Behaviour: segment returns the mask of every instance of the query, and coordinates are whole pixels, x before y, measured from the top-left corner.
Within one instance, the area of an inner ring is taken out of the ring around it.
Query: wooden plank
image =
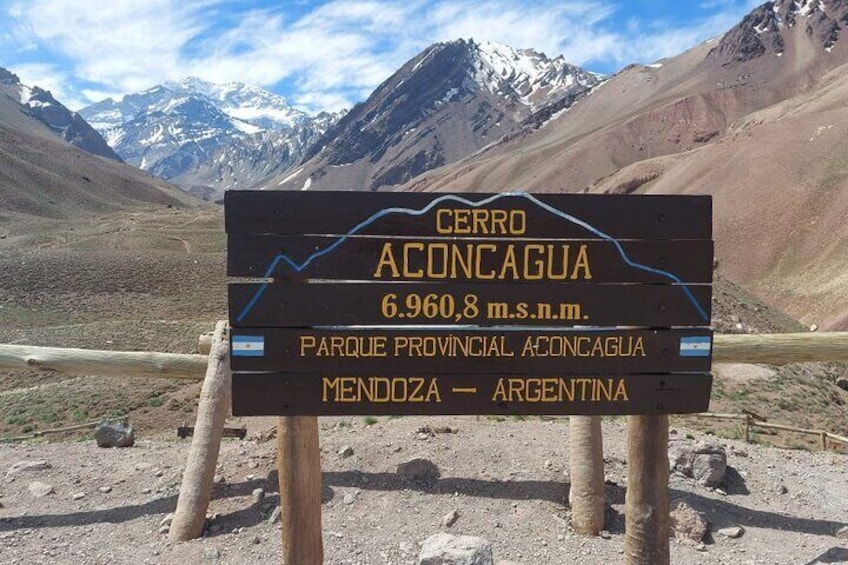
[[[426,377],[354,376],[337,377],[325,374],[255,373],[233,373],[233,415],[238,416],[285,415],[466,415],[476,414],[529,415],[566,415],[693,413],[708,409],[712,378],[709,374],[669,374],[537,377],[524,375],[502,376],[475,374],[435,374]],[[366,391],[374,387],[369,401]]]
[[[345,283],[309,284],[278,283],[274,284],[245,283],[229,285],[229,308],[232,327],[293,327],[359,325],[424,325],[471,324],[480,326],[511,325],[534,326],[614,325],[660,327],[709,325],[711,305],[711,287],[707,285],[691,285],[688,290],[676,285],[583,284],[526,286],[510,284],[479,285],[458,283]]]
[[[236,277],[273,277],[281,279],[334,279],[351,280],[472,282],[481,283],[504,282],[537,284],[547,282],[637,283],[670,284],[675,282],[710,283],[712,279],[713,242],[708,240],[668,241],[625,241],[618,243],[601,240],[508,240],[485,239],[470,240],[426,239],[414,240],[382,237],[363,237],[349,238],[236,234],[228,236],[228,275]]]
[[[232,367],[234,371],[332,372],[336,374],[371,372],[412,375],[430,372],[511,374],[580,374],[674,372],[709,372],[711,364],[710,353],[711,330],[702,328],[679,330],[532,330],[402,329],[311,329],[241,328],[232,332]]]
[[[231,399],[231,377],[228,346],[228,330],[226,321],[217,321],[206,375],[201,389],[195,425],[195,431],[188,455],[175,511],[168,538],[172,541],[185,541],[201,537],[206,520],[206,513],[210,502],[222,435]]]
[[[467,210],[524,210],[526,230],[522,237],[587,237],[586,229],[544,208],[540,203],[570,215],[618,239],[711,239],[711,196],[546,194],[526,195],[400,193],[253,191],[228,191],[225,196],[226,229],[228,233],[343,234],[382,211],[392,208],[422,209],[438,201],[431,212],[417,216],[406,213],[387,213],[356,232],[362,235],[437,235],[437,217],[440,222],[438,228],[445,231],[451,223],[464,232]],[[455,200],[459,197],[475,204],[494,197],[494,201],[487,205],[474,207]],[[483,230],[483,217],[493,215],[477,212],[477,232]],[[499,229],[499,224],[491,222],[488,228]],[[474,217],[468,226],[474,227]]]
[[[207,355],[99,350],[0,344],[0,371],[54,372],[87,375],[104,375],[120,377],[142,377],[202,380],[207,369],[208,361]]]

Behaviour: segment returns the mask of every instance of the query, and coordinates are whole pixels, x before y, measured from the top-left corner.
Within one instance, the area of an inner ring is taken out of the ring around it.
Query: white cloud
[[[296,18],[275,2],[265,9],[244,10],[239,3],[226,0],[111,0],[107,3],[84,0],[19,0],[8,6],[9,31],[0,36],[0,50],[16,49],[21,63],[10,67],[17,72],[28,64],[30,74],[75,103],[90,102],[107,93],[138,91],[163,81],[193,76],[216,82],[240,81],[267,87],[277,85],[293,102],[314,111],[352,106],[409,59],[433,42],[461,38],[490,39],[516,47],[532,47],[554,57],[561,53],[574,64],[620,66],[634,61],[649,62],[678,52],[731,26],[740,15],[741,6],[755,0],[703,0],[714,5],[715,15],[683,27],[638,24],[614,26],[618,4],[612,0],[426,0],[335,0],[318,5]]]

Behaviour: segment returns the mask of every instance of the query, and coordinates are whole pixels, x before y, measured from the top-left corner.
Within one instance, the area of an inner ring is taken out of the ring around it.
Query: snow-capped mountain
[[[294,173],[288,172],[266,182],[264,186],[286,188],[343,188],[376,190],[385,186],[400,184],[425,171],[464,158],[505,137],[538,127],[558,112],[565,110],[603,81],[603,77],[568,64],[561,56],[553,59],[530,49],[516,50],[498,43],[459,40],[433,45],[411,60],[373,92],[367,101],[355,107],[313,145],[304,161]]]
[[[98,133],[77,113],[71,111],[53,97],[51,93],[36,86],[31,87],[21,83],[18,76],[5,69],[0,68],[0,93],[16,99],[22,110],[25,114],[37,120],[46,126],[54,133],[71,144],[92,154],[120,161],[121,160]]]
[[[338,119],[338,115],[323,113],[313,117],[290,106],[284,98],[260,88],[238,83],[219,85],[191,77],[179,82],[168,82],[139,93],[129,94],[118,100],[108,99],[83,109],[81,113],[126,161],[206,198],[219,198],[226,189],[250,187],[259,180],[277,172],[286,170],[299,161],[307,148]]]

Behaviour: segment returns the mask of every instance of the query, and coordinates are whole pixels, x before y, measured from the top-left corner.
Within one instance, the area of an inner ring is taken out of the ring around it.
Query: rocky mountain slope
[[[31,87],[21,84],[18,76],[0,66],[0,94],[12,100],[17,99],[23,113],[37,120],[46,126],[57,135],[74,146],[95,155],[121,161],[99,134],[78,114],[69,110],[53,97],[51,93],[36,86]]]
[[[453,162],[507,137],[523,127],[535,128],[569,107],[601,83],[604,78],[568,64],[561,56],[553,59],[532,50],[516,50],[496,43],[460,40],[433,45],[411,60],[373,92],[367,100],[353,109],[313,145],[297,169],[262,183],[269,188],[295,189],[306,188],[367,189],[373,190],[400,184],[430,169]]]
[[[848,215],[848,111],[845,104],[848,99],[848,0],[801,1],[781,0],[759,6],[731,30],[680,55],[649,66],[631,66],[618,73],[567,112],[537,131],[524,131],[514,139],[493,146],[472,157],[416,179],[403,188],[410,190],[503,190],[698,193],[713,193],[716,241],[721,272],[805,322],[829,328],[847,328],[848,236],[844,220]]]
[[[245,188],[278,171],[286,170],[302,159],[305,150],[340,116],[326,113],[311,116],[290,106],[284,98],[259,88],[238,83],[218,85],[193,78],[177,82],[169,82],[138,93],[126,95],[119,100],[108,99],[83,109],[81,113],[107,140],[112,148],[129,163],[208,199],[220,198],[226,189]]]
[[[21,216],[39,216],[51,218],[63,218],[156,205],[167,206],[196,205],[196,201],[176,188],[120,161],[105,144],[100,136],[77,115],[69,112],[42,89],[23,87],[14,75],[4,71],[0,83],[0,220]],[[6,225],[0,227],[0,236],[7,236]],[[21,104],[22,92],[29,103]],[[88,151],[99,152],[102,156],[93,155]]]

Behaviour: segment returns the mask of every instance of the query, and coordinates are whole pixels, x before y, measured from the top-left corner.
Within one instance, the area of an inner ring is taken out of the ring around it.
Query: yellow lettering
[[[411,262],[410,257],[410,251],[414,250],[419,251],[423,251],[425,247],[423,243],[408,243],[403,245],[403,256],[404,260],[403,271],[404,278],[423,278],[424,274],[423,269],[413,271],[409,271]],[[429,260],[428,262],[427,261],[429,267]]]
[[[381,253],[374,275],[374,278],[382,278],[382,271],[385,266],[390,267],[392,278],[398,278],[400,274],[396,264],[392,249],[392,243],[384,243]]]
[[[590,270],[588,254],[588,246],[584,244],[580,246],[580,247],[570,278],[573,280],[580,278],[584,280],[591,280],[592,276]],[[582,274],[578,273],[582,270]]]
[[[499,378],[492,399],[493,402],[503,402],[507,401],[506,392],[504,386],[504,378]]]
[[[438,209],[436,216],[436,227],[437,233],[442,234],[451,234],[451,226],[442,223],[442,216],[444,215],[451,216],[451,210],[447,209]],[[448,222],[451,220],[447,220]]]

